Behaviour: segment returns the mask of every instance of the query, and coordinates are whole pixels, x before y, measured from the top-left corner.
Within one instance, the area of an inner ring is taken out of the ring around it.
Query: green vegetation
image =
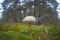
[[[39,37],[41,37],[41,33],[44,33],[45,29],[44,31],[45,28],[48,32],[48,38],[46,39],[51,40],[57,39],[58,40],[60,39],[60,27],[52,26],[54,25],[49,26],[45,26],[39,25],[41,26],[33,25],[32,26],[33,37],[31,38],[29,35],[29,29],[28,25],[24,24],[21,24],[17,23],[15,24],[0,24],[0,40],[33,40],[31,39],[35,40],[39,40]],[[43,36],[44,36],[44,35],[43,34]]]

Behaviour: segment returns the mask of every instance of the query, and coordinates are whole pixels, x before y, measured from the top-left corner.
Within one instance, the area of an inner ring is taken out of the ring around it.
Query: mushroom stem
[[[31,34],[29,34],[32,39],[32,30],[31,23],[29,23],[29,33]]]

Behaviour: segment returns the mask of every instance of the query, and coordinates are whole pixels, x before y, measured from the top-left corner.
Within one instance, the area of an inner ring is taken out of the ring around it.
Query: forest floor
[[[8,23],[9,24],[0,24],[0,40],[43,40],[41,39],[46,40],[44,39],[49,40],[59,40],[60,38],[60,27],[57,27],[52,25],[48,26],[40,25],[31,25],[31,28],[28,26],[30,25],[17,23],[16,24],[12,24]],[[29,30],[31,29],[31,35],[33,36],[30,36],[30,31]]]

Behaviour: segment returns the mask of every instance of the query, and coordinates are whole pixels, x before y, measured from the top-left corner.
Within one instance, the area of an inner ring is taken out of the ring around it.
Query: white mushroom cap
[[[34,16],[26,16],[23,20],[23,22],[36,22],[36,20]]]

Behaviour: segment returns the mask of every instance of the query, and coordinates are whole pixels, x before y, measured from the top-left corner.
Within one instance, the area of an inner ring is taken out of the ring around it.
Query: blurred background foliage
[[[7,0],[9,1],[5,0],[4,1],[2,4],[4,10],[2,16],[1,22],[3,23],[7,22],[14,23],[21,23],[23,18],[27,16],[33,16],[37,19],[37,23],[36,24],[40,25],[43,24],[47,24],[45,25],[49,24],[53,24],[59,26],[60,26],[60,20],[59,22],[60,19],[58,17],[58,12],[56,10],[58,6],[58,4],[56,0]]]

